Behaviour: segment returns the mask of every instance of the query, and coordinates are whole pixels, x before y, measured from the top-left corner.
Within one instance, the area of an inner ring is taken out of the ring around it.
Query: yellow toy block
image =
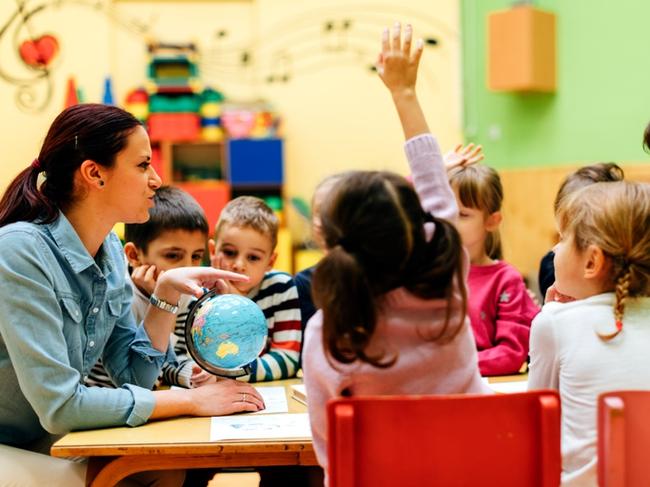
[[[293,273],[292,258],[292,244],[290,232],[287,228],[280,228],[278,232],[278,240],[276,250],[278,256],[273,267],[274,269],[286,272],[291,274]]]
[[[317,264],[323,256],[323,252],[317,249],[303,249],[295,251],[295,258],[294,262],[295,266],[295,271],[296,273]]]

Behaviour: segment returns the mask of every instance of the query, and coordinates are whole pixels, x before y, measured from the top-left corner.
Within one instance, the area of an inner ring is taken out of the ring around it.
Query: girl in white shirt
[[[531,325],[529,389],[549,388],[558,389],[562,400],[562,425],[563,485],[596,486],[597,396],[607,391],[623,389],[650,389],[650,248],[650,185],[625,181],[592,184],[561,200],[557,213],[560,241],[554,249],[555,282],[547,294],[547,303]]]

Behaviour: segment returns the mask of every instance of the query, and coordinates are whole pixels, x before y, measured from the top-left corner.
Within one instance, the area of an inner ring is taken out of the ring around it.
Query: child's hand
[[[382,34],[382,49],[376,64],[377,72],[384,83],[393,95],[410,92],[415,93],[418,66],[423,49],[423,42],[420,38],[412,55],[411,53],[412,29],[410,24],[405,25],[403,44],[401,40],[401,27],[398,21],[394,26],[392,34],[387,27]]]
[[[218,282],[216,287],[219,294],[235,294],[243,296],[246,296],[246,294],[237,289],[234,285],[232,281],[223,279]]]
[[[240,291],[234,286],[233,282],[222,278],[216,287],[219,294],[236,294],[244,296],[246,295]],[[214,268],[219,269],[224,269],[228,268],[224,264],[223,259],[220,257],[211,258],[211,264]]]
[[[459,166],[466,167],[477,163],[484,159],[484,155],[482,152],[482,145],[475,146],[472,142],[465,147],[461,144],[458,144],[453,151],[449,151],[444,157],[444,160],[447,171]]]
[[[565,303],[575,301],[575,298],[560,293],[555,289],[555,285],[551,285],[548,289],[546,293],[545,300],[546,303],[551,302],[556,302]]]
[[[132,282],[141,290],[150,295],[152,294],[155,288],[158,276],[155,265],[142,265],[134,268],[131,277]]]
[[[197,365],[192,366],[192,374],[190,379],[190,383],[193,388],[200,387],[208,384],[215,383],[218,381],[217,377],[202,369]]]

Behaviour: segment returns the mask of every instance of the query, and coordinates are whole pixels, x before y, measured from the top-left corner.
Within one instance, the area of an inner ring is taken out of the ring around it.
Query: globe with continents
[[[214,374],[227,377],[234,377],[250,374],[250,364],[254,362],[265,346],[268,332],[265,317],[260,308],[251,300],[242,296],[231,294],[218,295],[214,292],[210,292],[197,301],[188,315],[185,332],[188,349],[196,363],[204,369]]]

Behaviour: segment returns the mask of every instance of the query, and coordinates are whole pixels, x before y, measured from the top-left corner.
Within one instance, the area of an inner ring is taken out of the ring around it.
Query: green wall
[[[461,0],[462,9],[464,102],[464,132],[468,140],[483,144],[488,164],[501,168],[515,168],[599,161],[633,162],[648,161],[648,155],[643,152],[641,145],[643,131],[650,118],[650,0],[541,0],[533,2],[537,8],[554,12],[557,17],[557,56],[558,90],[552,94],[495,93],[488,90],[486,78],[487,16],[489,12],[509,8],[515,1],[495,0]]]

